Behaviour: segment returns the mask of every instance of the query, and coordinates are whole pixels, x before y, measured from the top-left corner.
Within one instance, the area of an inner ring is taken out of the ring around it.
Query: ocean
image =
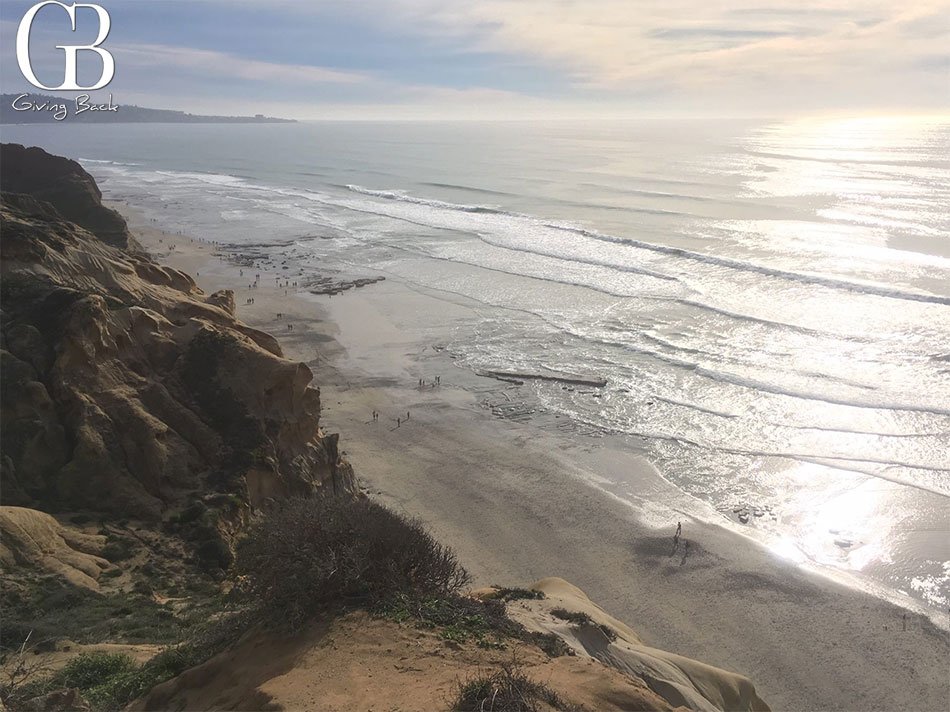
[[[440,338],[459,367],[607,380],[604,389],[535,379],[525,384],[539,412],[553,413],[576,425],[573,437],[626,436],[678,487],[712,507],[719,522],[763,541],[780,557],[849,574],[933,611],[950,608],[950,119],[867,118],[778,121],[641,121],[590,123],[306,123],[283,125],[69,125],[3,126],[3,138],[78,159],[97,178],[106,198],[126,201],[167,230],[225,243],[238,252],[253,245],[301,268],[396,279],[432,297],[471,306],[478,319],[458,323]]]

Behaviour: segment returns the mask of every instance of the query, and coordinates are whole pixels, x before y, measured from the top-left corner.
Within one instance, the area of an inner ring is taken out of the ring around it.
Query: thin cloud
[[[370,81],[371,77],[365,73],[340,70],[324,67],[294,64],[275,63],[239,57],[233,54],[216,51],[157,44],[139,44],[135,45],[114,45],[116,56],[121,56],[123,63],[159,68],[177,67],[199,72],[214,77],[230,77],[253,81],[287,84],[352,84]]]

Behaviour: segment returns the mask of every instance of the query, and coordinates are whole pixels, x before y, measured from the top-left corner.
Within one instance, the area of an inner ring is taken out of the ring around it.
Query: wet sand
[[[324,429],[341,432],[341,443],[367,490],[386,504],[424,520],[439,538],[454,547],[478,584],[523,584],[545,576],[560,576],[578,585],[613,615],[630,624],[649,644],[750,676],[762,697],[777,710],[945,710],[950,700],[950,640],[926,618],[782,560],[752,540],[714,523],[716,514],[670,485],[624,440],[578,436],[568,423],[497,418],[489,407],[504,402],[511,385],[455,368],[441,346],[447,323],[476,318],[466,306],[438,302],[391,279],[331,297],[275,287],[275,275],[295,279],[296,270],[250,270],[251,277],[239,277],[239,267],[215,256],[213,247],[148,229],[134,231],[159,260],[192,274],[205,292],[233,288],[240,319],[279,338],[288,357],[308,362],[322,391]],[[632,488],[623,501],[598,485],[621,473]],[[690,544],[688,556],[670,555],[677,521]],[[261,287],[247,290],[255,272],[262,271]],[[124,205],[117,205],[134,226],[137,216]]]

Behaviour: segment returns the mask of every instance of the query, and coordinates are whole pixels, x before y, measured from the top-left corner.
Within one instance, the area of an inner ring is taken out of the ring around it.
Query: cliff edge
[[[272,336],[248,327],[235,318],[231,293],[205,295],[189,276],[156,263],[133,247],[123,218],[100,205],[96,182],[76,164],[35,149],[3,146],[2,184],[25,192],[4,192],[0,214],[2,299],[0,357],[2,364],[0,475],[4,504],[52,512],[80,512],[159,524],[192,502],[229,498],[232,524],[269,499],[327,491],[344,493],[354,491],[353,469],[340,457],[336,437],[320,429],[320,394],[306,365],[284,359],[278,342]]]

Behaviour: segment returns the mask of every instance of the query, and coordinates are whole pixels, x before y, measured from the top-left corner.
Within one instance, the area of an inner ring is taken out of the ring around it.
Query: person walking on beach
[[[397,428],[400,427],[401,423],[401,419],[397,417]]]
[[[682,527],[681,522],[678,522],[675,536],[678,538],[681,536],[682,531]]]
[[[410,418],[410,413],[411,412],[407,411],[406,420],[408,421]]]

